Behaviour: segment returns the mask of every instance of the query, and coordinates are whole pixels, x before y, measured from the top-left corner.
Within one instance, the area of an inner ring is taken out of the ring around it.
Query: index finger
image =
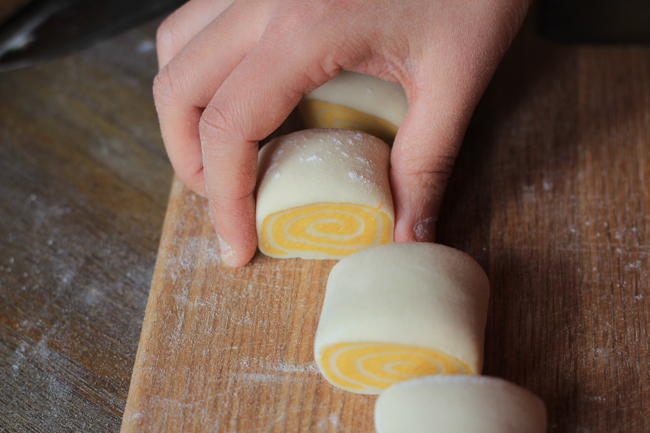
[[[204,28],[230,6],[234,0],[192,0],[179,8],[167,18],[163,22],[158,29],[156,37],[157,41],[156,45],[158,54],[159,66],[161,68],[167,64],[182,48]]]
[[[210,202],[213,223],[221,241],[222,255],[225,261],[232,266],[241,266],[247,263],[255,253],[257,242],[254,195],[257,165],[258,141],[272,133],[286,118],[297,104],[302,96],[332,78],[340,71],[340,67],[333,61],[329,70],[324,69],[317,53],[294,46],[289,48],[281,41],[267,40],[259,43],[237,67],[219,89],[201,117],[200,128],[206,188]]]

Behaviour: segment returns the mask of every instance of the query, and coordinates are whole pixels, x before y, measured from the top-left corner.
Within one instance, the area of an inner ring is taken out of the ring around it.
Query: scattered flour
[[[317,155],[315,154],[314,154],[305,159],[306,162],[310,162],[315,161],[323,162],[323,159]],[[301,159],[302,161],[302,158]]]
[[[351,171],[347,174],[353,179],[361,181],[365,181],[366,180],[363,175],[360,174],[355,171]]]

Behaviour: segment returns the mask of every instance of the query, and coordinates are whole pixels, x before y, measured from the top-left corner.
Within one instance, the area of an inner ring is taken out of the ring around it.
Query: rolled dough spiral
[[[481,267],[469,256],[457,250],[437,244],[419,243],[392,243],[358,252],[340,261],[333,269],[329,277],[324,301],[315,341],[315,358],[320,371],[331,384],[352,392],[375,394],[395,383],[424,375],[439,374],[479,374],[482,367],[484,334],[489,294],[489,282]]]
[[[384,142],[368,134],[348,130],[302,130],[274,140],[261,149],[259,156],[257,203],[256,217],[259,249],[265,254],[275,258],[339,259],[362,249],[392,242],[394,219],[393,203],[388,178],[390,148]]]
[[[370,75],[343,71],[338,76],[312,92],[304,96],[299,106],[304,122],[308,128],[338,128],[358,130],[374,135],[388,143],[392,143],[408,108],[408,103],[405,91],[400,84],[383,80]]]

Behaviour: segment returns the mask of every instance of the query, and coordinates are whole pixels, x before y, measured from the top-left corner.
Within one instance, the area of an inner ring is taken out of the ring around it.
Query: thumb
[[[523,20],[530,1],[483,2],[468,15],[469,22],[450,20],[440,27],[418,58],[411,62],[413,74],[405,84],[409,98],[409,110],[397,134],[391,155],[391,186],[395,202],[396,222],[394,236],[396,242],[415,241],[433,242],[435,238],[435,225],[445,189],[472,113]]]
[[[483,85],[473,88],[461,85],[463,79],[455,76],[453,80],[444,80],[454,74],[442,74],[432,73],[424,80],[415,80],[411,89],[409,110],[398,132],[391,155],[391,185],[395,203],[396,216],[395,235],[395,242],[433,242],[435,238],[435,224],[448,180],[463,139],[465,131],[477,102],[484,89]]]

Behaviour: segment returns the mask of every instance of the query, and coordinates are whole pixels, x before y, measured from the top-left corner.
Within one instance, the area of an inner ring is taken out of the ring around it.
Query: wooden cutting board
[[[491,283],[484,374],[505,378],[537,393],[547,402],[550,432],[650,432],[650,87],[650,48],[633,47],[562,47],[540,40],[529,22],[512,46],[474,114],[452,176],[437,225],[437,241],[469,253],[486,271]],[[249,266],[233,270],[222,265],[205,201],[174,181],[122,427],[122,432],[227,432],[250,433],[279,432],[373,432],[373,398],[339,391],[321,379],[313,361],[312,345],[331,261],[276,260],[257,255]]]
[[[128,401],[122,428],[122,432],[163,431],[230,431],[234,432],[339,431],[373,432],[373,397],[351,394],[333,388],[320,378],[313,356],[312,347],[328,274],[335,261],[276,260],[257,254],[250,265],[234,270],[221,263],[215,234],[212,228],[206,201],[190,192],[175,178],[172,190]]]

